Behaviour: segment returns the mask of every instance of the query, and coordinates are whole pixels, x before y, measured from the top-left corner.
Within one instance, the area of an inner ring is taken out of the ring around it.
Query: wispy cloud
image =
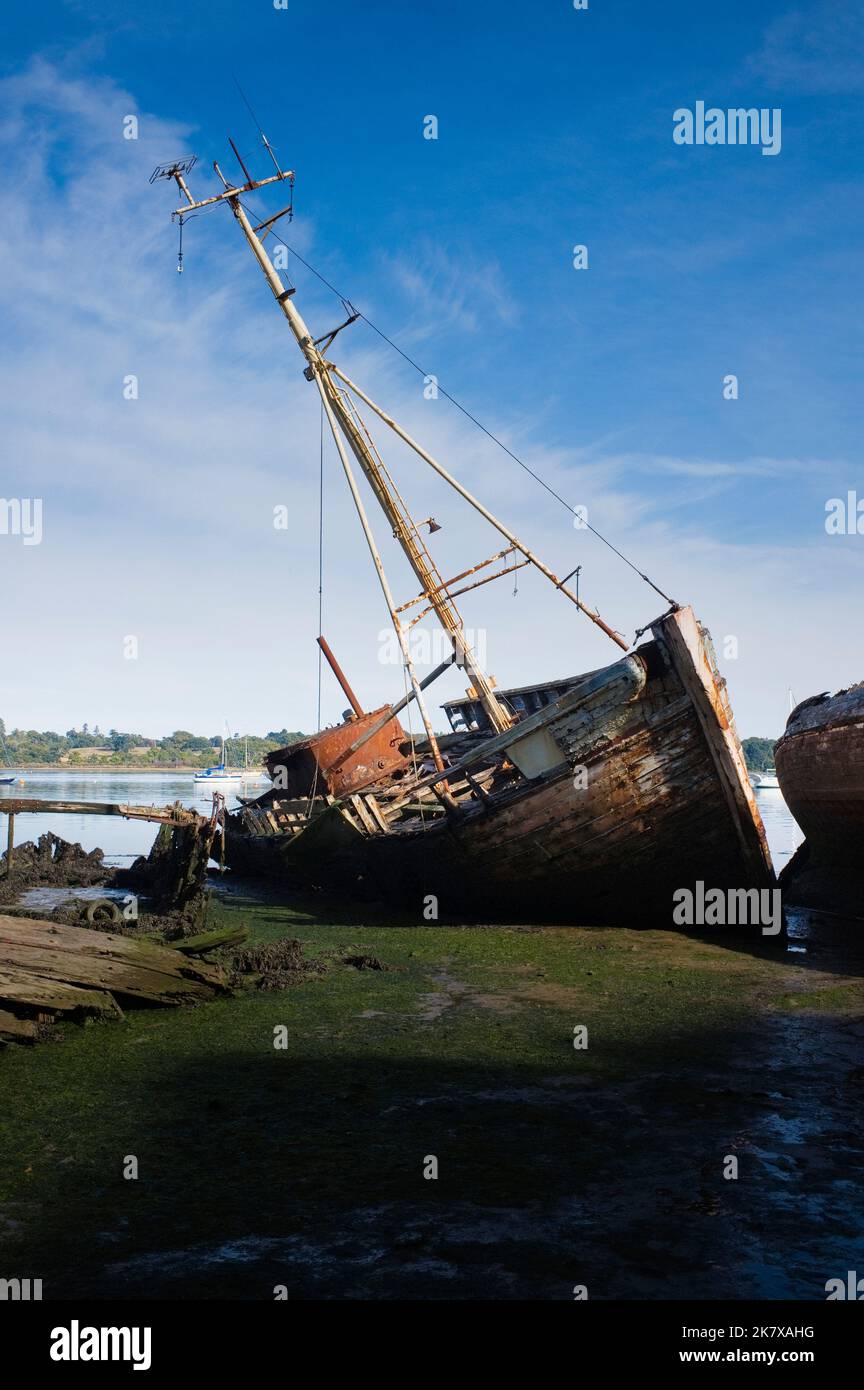
[[[14,687],[0,691],[0,711],[9,723],[47,727],[91,721],[161,734],[173,727],[216,728],[225,714],[248,728],[310,727],[315,711],[319,414],[314,388],[302,378],[302,361],[229,217],[217,212],[188,225],[186,273],[176,276],[170,190],[146,183],[157,162],[188,149],[191,132],[179,123],[143,112],[139,141],[122,140],[122,117],[138,108],[133,96],[117,84],[38,61],[0,85],[6,116],[0,132],[4,169],[17,191],[4,219],[0,303],[13,343],[3,351],[6,451],[2,492],[45,499],[45,540],[36,548],[1,546],[17,597],[4,619],[4,672],[14,671]],[[709,534],[710,515],[682,512],[682,504],[746,478],[802,477],[813,460],[623,449],[614,429],[561,442],[541,410],[533,413],[502,398],[484,420],[567,500],[589,506],[592,521],[678,598],[693,601],[716,633],[737,632],[743,656],[729,676],[744,732],[778,730],[783,701],[770,686],[811,689],[810,662],[822,686],[847,684],[857,673],[831,631],[855,630],[861,557],[817,534],[805,551],[766,537],[750,547]],[[657,612],[658,597],[444,399],[425,400],[420,380],[358,328],[333,346],[337,360],[562,574],[582,563],[583,594],[628,635]],[[594,667],[616,654],[538,575],[522,570],[518,585],[490,585],[464,601],[466,624],[488,626],[490,661],[501,682],[514,683]],[[398,693],[400,675],[379,663],[377,636],[387,620],[332,446],[325,441],[325,629],[370,707]],[[382,322],[397,324],[410,303],[410,331],[432,335],[441,329],[441,303],[471,343],[486,323],[509,326],[513,310],[499,268],[429,246],[419,258],[396,261],[397,291],[381,293]],[[500,537],[386,434],[381,444],[415,510],[444,524],[434,543],[442,571],[453,574],[500,548]],[[414,581],[371,508],[400,600],[415,593]],[[333,302],[304,287],[301,299],[311,324],[332,325]],[[140,661],[123,661],[122,639],[130,632],[140,637]],[[122,379],[132,372],[140,381],[137,401],[123,400]],[[327,689],[324,718],[339,717],[343,697]],[[273,506],[289,509],[288,531],[273,529]],[[795,626],[811,636],[790,648],[786,634]]]
[[[760,458],[721,461],[717,460],[683,459],[665,456],[653,456],[646,458],[630,455],[634,465],[648,471],[702,479],[770,478],[811,475],[814,465],[814,460]]]
[[[518,310],[513,298],[507,292],[501,268],[494,260],[480,260],[423,239],[410,253],[391,258],[385,262],[385,268],[411,308],[410,335],[414,341],[422,340],[444,329],[457,329],[472,334],[486,328],[512,324],[518,317]]]
[[[773,87],[795,93],[822,94],[860,93],[864,88],[864,10],[859,0],[824,0],[792,9],[768,26],[760,49],[748,61],[748,70]]]

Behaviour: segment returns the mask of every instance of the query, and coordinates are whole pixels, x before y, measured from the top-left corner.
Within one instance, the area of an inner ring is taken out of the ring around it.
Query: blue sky
[[[861,103],[864,90],[864,18],[858,4],[727,3],[712,16],[690,3],[491,4],[256,3],[51,4],[5,17],[0,132],[7,189],[1,228],[5,445],[1,496],[43,498],[45,535],[39,547],[0,535],[0,566],[15,600],[6,619],[0,711],[9,726],[65,728],[85,721],[157,734],[174,729],[313,727],[316,691],[318,410],[298,353],[226,211],[187,223],[185,274],[177,277],[171,190],[146,183],[155,163],[194,151],[196,193],[214,192],[211,160],[231,168],[226,134],[266,173],[256,130],[234,84],[238,79],[285,165],[297,168],[296,219],[287,238],[342,291],[678,599],[692,602],[713,633],[743,734],[780,732],[790,685],[797,698],[863,678],[860,610],[864,536],[825,534],[825,501],[864,486],[861,458]],[[345,332],[334,356],[560,572],[582,563],[584,595],[629,636],[659,611],[657,598],[443,400],[424,401],[421,380],[362,323]],[[615,658],[616,651],[535,576],[521,575],[518,597],[508,583],[485,587],[463,604],[467,627],[484,631],[488,663],[503,685],[571,673]],[[370,707],[402,692],[402,673],[380,661],[386,617],[330,445],[326,459],[325,631]],[[673,144],[672,112],[696,104],[781,108],[782,151]],[[452,574],[496,551],[498,541],[399,450],[389,451],[412,505],[443,520],[435,557]],[[297,265],[298,301],[316,333],[336,325],[341,305]],[[385,555],[400,599],[415,592],[399,556]],[[337,719],[345,701],[328,679],[323,717]],[[573,270],[574,244],[589,246],[589,270]],[[272,529],[275,504],[289,506],[288,531]],[[123,400],[122,379],[139,376],[139,400]],[[726,374],[739,376],[739,400],[723,400]],[[138,116],[139,139],[122,139],[125,115]],[[438,140],[422,139],[425,115],[438,116]],[[139,637],[138,660],[123,659],[126,635]],[[281,207],[279,191],[256,198],[260,209]]]

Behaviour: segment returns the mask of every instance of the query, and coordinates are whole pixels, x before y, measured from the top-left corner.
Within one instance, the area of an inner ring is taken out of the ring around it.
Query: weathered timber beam
[[[96,990],[158,1004],[176,1004],[207,999],[227,990],[227,982],[219,967],[199,961],[172,948],[130,938],[51,922],[0,915],[0,1000],[27,1002],[17,990],[23,981],[31,995],[37,978],[45,989]]]
[[[16,966],[10,969],[4,962],[0,962],[0,999],[13,1005],[54,1013],[76,1013],[108,1018],[122,1018],[122,1011],[110,992],[101,988],[93,988],[45,976]]]
[[[0,1008],[0,1042],[11,1040],[17,1042],[34,1042],[38,1039],[39,1026],[36,1020],[31,1018],[20,1018],[16,1015]]]
[[[229,927],[206,932],[174,943],[174,948],[185,955],[195,955],[219,948],[244,942],[249,937],[249,928],[243,924],[235,927]]]
[[[126,804],[49,800],[18,798],[0,799],[0,813],[12,816],[16,814],[75,814],[117,816],[129,819],[139,819],[153,822],[191,824],[205,820],[197,812],[172,806],[161,807]]]

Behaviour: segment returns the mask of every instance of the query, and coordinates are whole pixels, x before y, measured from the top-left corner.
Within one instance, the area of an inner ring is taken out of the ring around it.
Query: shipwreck
[[[861,853],[864,842],[864,682],[830,695],[827,691],[802,701],[791,711],[785,731],[775,748],[777,773],[784,798],[806,838],[783,872],[781,882],[793,904],[864,918],[864,887],[861,875]]]
[[[389,706],[366,712],[324,642],[319,639],[351,705],[344,722],[268,758],[273,787],[225,818],[224,853],[227,865],[296,883],[358,884],[418,911],[434,895],[442,918],[613,921],[655,920],[671,925],[673,890],[707,877],[719,887],[763,889],[774,883],[770,854],[710,638],[689,606],[680,605],[627,560],[663,603],[663,611],[629,643],[581,599],[578,568],[561,578],[331,359],[335,337],[361,316],[346,302],[349,317],[330,332],[314,337],[266,248],[280,218],[292,215],[294,174],[283,170],[262,133],[275,173],[256,181],[239,158],[244,180],[233,184],[214,163],[221,190],[197,201],[186,183],[194,158],[159,166],[152,177],[174,180],[182,199],[176,218],[221,204],[229,209],[300,349],[306,379],[316,387],[401,651],[407,694]],[[529,565],[619,649],[611,665],[554,681],[501,690],[481,665],[467,638],[456,597]],[[441,574],[430,547],[438,523],[414,519],[370,430],[373,417],[377,429],[401,440],[505,541],[502,549],[448,579]],[[356,464],[417,579],[418,594],[396,601],[358,482]],[[431,613],[448,639],[451,656],[421,681],[411,658],[411,627]],[[467,695],[445,706],[452,732],[441,738],[435,734],[424,691],[453,663],[466,675]],[[292,186],[292,204],[261,221],[249,215],[247,194],[284,180]],[[398,716],[413,701],[425,730],[420,740],[407,737]]]

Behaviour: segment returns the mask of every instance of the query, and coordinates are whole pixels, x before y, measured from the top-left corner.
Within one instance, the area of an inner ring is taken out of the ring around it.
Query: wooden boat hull
[[[226,857],[233,868],[294,881],[347,886],[361,877],[380,893],[428,920],[487,919],[672,923],[673,892],[701,880],[712,888],[763,888],[774,883],[770,855],[721,678],[717,674],[708,638],[688,608],[667,615],[652,626],[653,638],[620,661],[586,678],[541,712],[491,742],[505,744],[507,757],[529,773],[501,795],[476,799],[453,815],[380,833],[365,833],[334,807],[298,835],[246,835],[230,821]],[[437,919],[429,916],[428,905],[434,897]]]
[[[814,852],[827,861],[860,865],[864,833],[864,684],[836,695],[804,702],[793,711],[775,751],[776,768],[784,798]]]

